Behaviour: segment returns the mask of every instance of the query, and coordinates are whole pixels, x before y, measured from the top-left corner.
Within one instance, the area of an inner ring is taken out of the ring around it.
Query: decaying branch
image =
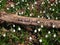
[[[29,17],[19,16],[15,14],[0,14],[0,20],[1,22],[4,21],[11,23],[21,24],[28,25],[29,25],[39,26],[44,27],[42,26],[47,27],[60,28],[60,21],[58,20],[52,20],[40,18],[35,18]]]

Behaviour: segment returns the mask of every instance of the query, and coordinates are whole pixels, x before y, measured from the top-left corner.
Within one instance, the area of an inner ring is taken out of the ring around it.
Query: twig
[[[18,24],[29,25],[39,26],[44,27],[42,26],[47,27],[60,28],[60,20],[52,20],[40,18],[35,18],[22,16],[19,16],[15,14],[1,14],[0,17],[1,22],[2,21],[6,21],[6,22]]]

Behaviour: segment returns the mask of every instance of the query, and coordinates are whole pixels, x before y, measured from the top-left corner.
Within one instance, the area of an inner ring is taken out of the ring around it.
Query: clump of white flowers
[[[19,16],[20,15],[24,14],[23,10],[22,12],[19,12]]]
[[[32,5],[32,9],[34,9],[34,5]]]

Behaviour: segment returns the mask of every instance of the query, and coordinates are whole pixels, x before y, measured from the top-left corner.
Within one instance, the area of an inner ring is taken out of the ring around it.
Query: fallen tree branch
[[[35,18],[29,17],[19,16],[15,14],[1,14],[0,17],[1,22],[2,21],[6,21],[6,22],[18,24],[29,25],[39,26],[44,27],[42,26],[47,27],[60,28],[60,21],[58,20],[52,20],[40,18]]]

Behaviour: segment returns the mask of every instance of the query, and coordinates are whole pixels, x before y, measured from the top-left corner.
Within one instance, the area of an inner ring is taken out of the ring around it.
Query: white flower
[[[48,31],[48,35],[49,34],[52,32]]]
[[[23,12],[22,10],[21,14],[25,13]]]
[[[22,12],[19,12],[19,16],[21,13]]]
[[[58,2],[55,3],[58,4]]]
[[[55,28],[55,25],[53,23],[52,27]]]
[[[39,14],[38,17],[39,18],[40,18]]]
[[[43,28],[43,24],[41,24],[41,28]]]
[[[40,18],[45,18],[43,16]]]
[[[50,19],[50,18],[47,14],[47,18]]]
[[[54,34],[53,37],[56,37],[56,34]]]
[[[37,31],[35,28],[34,32],[36,33]]]
[[[26,9],[31,9],[29,7]]]
[[[24,0],[21,1],[24,2]]]
[[[15,29],[13,29],[13,32],[15,32]]]
[[[39,12],[42,13],[42,11]]]
[[[3,0],[0,0],[0,4],[2,1]]]
[[[29,6],[28,2],[27,5],[28,6]]]
[[[20,26],[18,29],[19,30],[21,30]]]
[[[14,23],[13,26],[14,27],[15,27]]]
[[[32,37],[29,37],[30,42],[32,39]]]
[[[50,17],[47,18],[50,19]]]
[[[9,10],[9,8],[6,9]]]
[[[41,28],[38,28],[38,31],[41,31]]]
[[[17,2],[16,5],[17,5],[21,2]]]
[[[34,9],[34,6],[32,4],[32,9]]]
[[[21,11],[23,12],[19,12],[19,14],[23,14],[25,12]]]
[[[14,4],[11,4],[11,7],[14,7]]]
[[[59,2],[60,4],[60,1]]]
[[[39,42],[42,42],[42,39],[39,39]]]
[[[43,11],[44,14],[46,11]]]
[[[50,0],[46,0],[48,1]]]
[[[50,3],[50,1],[47,2]]]
[[[42,2],[42,4],[45,4],[45,2]]]
[[[37,23],[40,23],[40,21],[37,21]]]
[[[31,8],[34,9],[34,7]]]
[[[37,2],[34,2],[34,4],[37,4]]]
[[[56,17],[56,21],[58,18],[59,17]]]
[[[49,10],[52,10],[52,8],[49,8]]]
[[[53,12],[55,9],[52,9]]]
[[[45,35],[46,39],[48,36],[49,35]]]
[[[54,4],[51,4],[52,7]]]
[[[7,35],[4,33],[3,36],[4,37]]]
[[[34,14],[30,13],[30,17],[31,16]]]

